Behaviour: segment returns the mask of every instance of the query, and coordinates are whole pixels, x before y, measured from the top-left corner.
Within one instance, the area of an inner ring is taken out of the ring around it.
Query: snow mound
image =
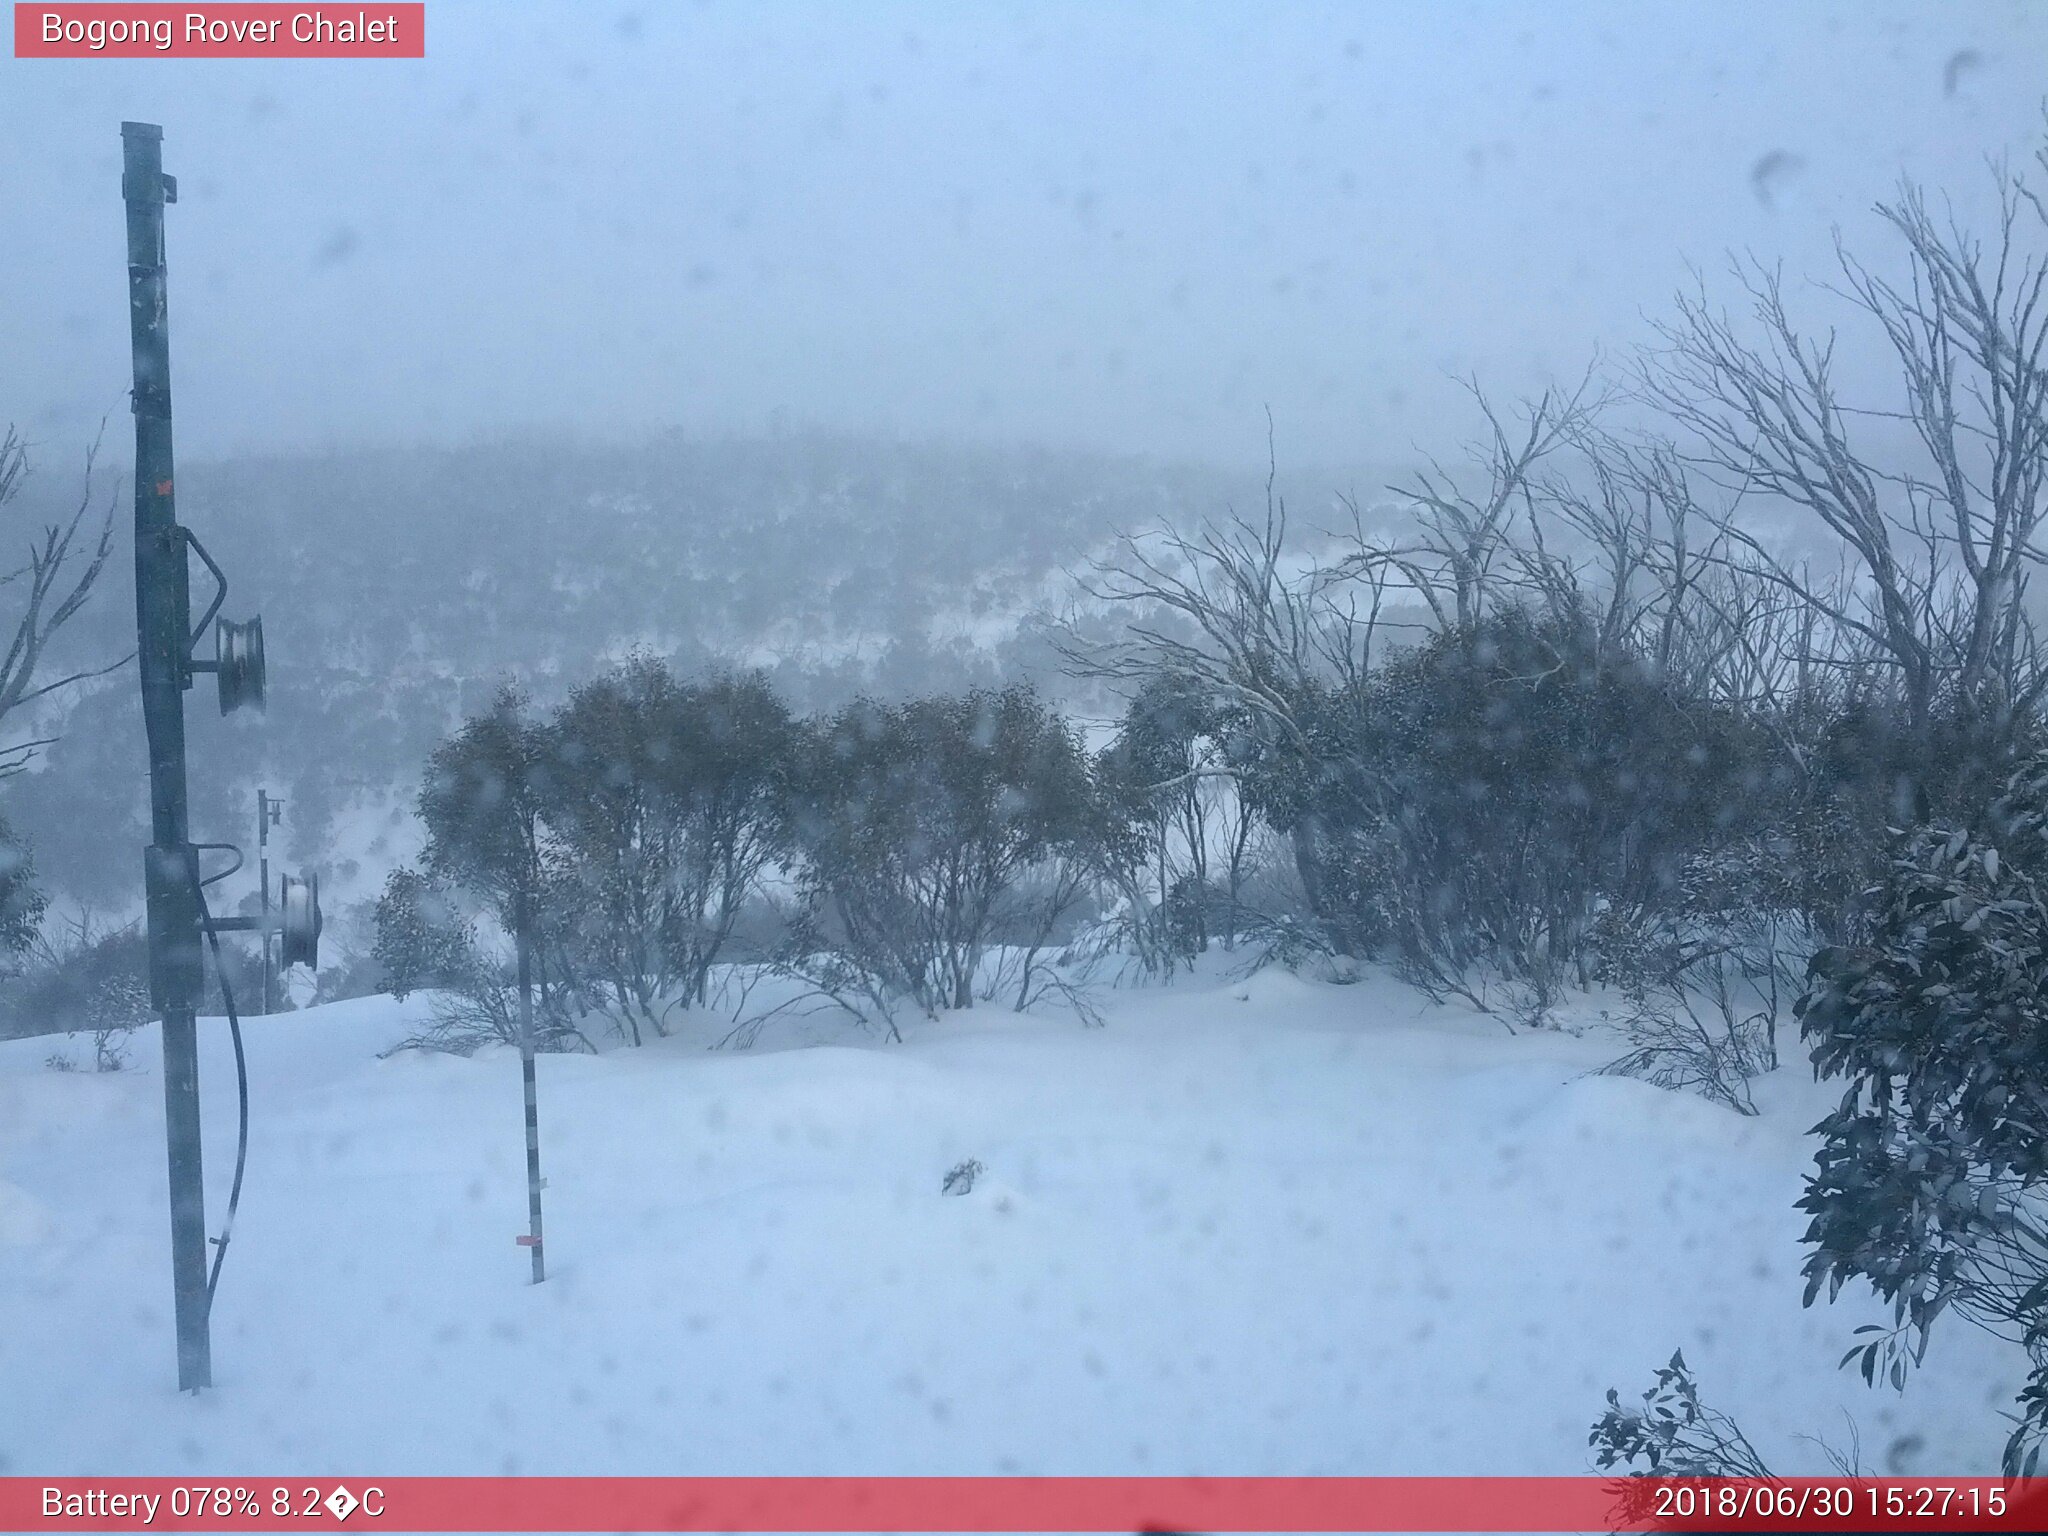
[[[365,999],[248,1023],[253,1123],[247,1186],[214,1317],[216,1390],[194,1402],[173,1391],[158,1042],[139,1033],[132,1071],[98,1077],[46,1071],[49,1041],[0,1047],[0,1379],[26,1385],[0,1419],[0,1464],[41,1474],[416,1473],[1580,1473],[1606,1388],[1634,1391],[1680,1346],[1711,1396],[1789,1471],[1820,1462],[1801,1434],[1841,1436],[1846,1409],[1871,1447],[1917,1433],[1926,1466],[1962,1473],[1996,1468],[2013,1362],[1962,1330],[1946,1335],[1904,1397],[1872,1393],[1835,1365],[1867,1303],[1801,1309],[1797,1199],[1823,1091],[1792,1067],[1760,1092],[1761,1120],[1596,1072],[1614,1043],[1551,1032],[1513,1034],[1471,1009],[1435,1009],[1381,976],[1335,986],[1269,971],[1245,980],[1219,965],[1180,986],[1105,992],[1106,1027],[994,1011],[907,1025],[902,1045],[848,1028],[805,1048],[708,1051],[718,1020],[647,1048],[540,1062],[549,1282],[527,1285],[523,1112],[516,1056],[497,1050],[466,1060],[385,1053],[417,1025],[427,1000]],[[233,1064],[221,1024],[202,1022],[210,1218],[217,1224],[234,1147]],[[967,1194],[942,1196],[944,1175],[968,1157],[984,1165]]]

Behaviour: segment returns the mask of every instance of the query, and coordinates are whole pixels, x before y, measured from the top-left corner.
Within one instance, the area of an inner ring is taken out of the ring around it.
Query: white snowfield
[[[1852,1415],[1867,1469],[1929,1474],[1995,1471],[2018,1373],[2013,1354],[1957,1323],[1900,1396],[1836,1368],[1856,1324],[1883,1316],[1867,1296],[1802,1310],[1797,1196],[1826,1100],[1800,1060],[1760,1086],[1760,1120],[1633,1082],[1585,1075],[1617,1049],[1594,1035],[1518,1034],[1380,979],[1336,987],[1269,971],[1244,982],[1216,971],[1173,987],[1106,992],[1106,1028],[992,1008],[908,1028],[902,1045],[820,1021],[742,1051],[704,1049],[723,1023],[641,1049],[540,1061],[549,1281],[528,1284],[520,1079],[515,1056],[377,1058],[423,1014],[425,1001],[361,1000],[247,1023],[254,1124],[246,1189],[213,1318],[215,1389],[195,1399],[175,1392],[160,1078],[153,1030],[137,1034],[131,1070],[106,1076],[46,1069],[54,1039],[0,1044],[0,1474],[1580,1473],[1607,1387],[1637,1395],[1675,1347],[1781,1471],[1830,1471],[1811,1435],[1847,1446]],[[225,1024],[203,1022],[210,1222],[217,1231],[232,1163],[235,1097]],[[941,1195],[947,1170],[972,1157],[985,1167],[966,1196]]]

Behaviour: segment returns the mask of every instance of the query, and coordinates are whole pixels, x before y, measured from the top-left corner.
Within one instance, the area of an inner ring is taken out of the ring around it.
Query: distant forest
[[[1118,532],[1166,522],[1182,526],[1264,498],[1261,477],[1067,452],[927,446],[804,432],[742,440],[675,434],[627,444],[522,437],[461,447],[363,448],[194,463],[180,471],[180,514],[231,570],[228,617],[263,614],[271,673],[268,714],[218,719],[204,678],[190,707],[195,834],[246,842],[259,782],[289,802],[281,857],[339,875],[330,836],[336,816],[358,798],[408,798],[430,750],[510,680],[544,701],[637,649],[690,673],[721,662],[762,669],[795,706],[833,708],[860,692],[884,698],[1030,676],[1057,692],[1061,670],[1033,610],[1071,595],[1062,573],[1099,553]],[[74,699],[41,763],[7,785],[8,820],[32,843],[40,880],[52,892],[119,910],[135,896],[146,811],[143,739],[131,672],[123,670]],[[120,545],[107,580],[65,640],[78,657],[116,655],[133,644],[125,490],[114,517]],[[46,456],[37,467],[43,495],[76,494],[73,467]]]

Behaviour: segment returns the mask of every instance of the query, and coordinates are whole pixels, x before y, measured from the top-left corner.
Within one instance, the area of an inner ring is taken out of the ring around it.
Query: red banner
[[[1328,1477],[307,1478],[171,1479],[165,1478],[0,1478],[0,1531],[249,1530],[471,1531],[842,1532],[1540,1532],[1624,1530],[1715,1531],[2040,1531],[2048,1528],[2048,1479],[1922,1478],[1699,1479]]]
[[[271,3],[105,3],[15,3],[14,45],[17,58],[423,58],[425,50],[424,3],[287,4]]]

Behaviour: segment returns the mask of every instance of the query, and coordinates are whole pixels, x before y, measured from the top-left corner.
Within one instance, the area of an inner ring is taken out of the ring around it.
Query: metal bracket
[[[158,1012],[195,1011],[203,993],[203,966],[199,936],[201,924],[197,848],[190,844],[168,846],[152,845],[145,849],[146,902],[150,937],[150,981],[152,1005]]]
[[[234,854],[235,860],[232,865],[199,881],[202,888],[212,885],[238,872],[245,864],[245,856],[237,845],[225,843],[193,843],[194,850],[225,851]]]
[[[220,611],[228,591],[228,584],[224,573],[191,530],[180,525],[179,531],[188,547],[195,552],[216,581],[217,590],[209,607],[188,638],[188,666],[194,671],[214,670],[214,664],[191,659],[191,654],[205,638],[211,624]]]

